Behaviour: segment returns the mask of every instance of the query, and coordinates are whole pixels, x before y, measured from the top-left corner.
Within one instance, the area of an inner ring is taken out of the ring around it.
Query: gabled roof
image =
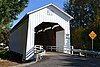
[[[40,8],[27,13],[27,14],[31,14],[43,9],[48,7],[51,6],[55,7],[55,8],[67,16],[71,19],[73,19],[73,17],[69,15],[69,14],[65,12],[61,9],[54,5],[54,4],[51,3],[47,5]]]
[[[20,25],[24,23],[25,19],[29,18],[29,15],[27,13],[17,24],[9,31],[11,32],[15,30],[19,27],[20,27]]]
[[[22,21],[23,21],[29,17],[30,14],[34,13],[40,10],[41,10],[50,6],[52,6],[57,9],[58,11],[62,12],[64,15],[68,16],[70,18],[70,20],[74,18],[67,13],[65,12],[59,8],[58,7],[51,3],[45,6],[40,8],[32,11],[33,11],[29,12],[10,30],[11,33],[12,31],[16,30],[16,28],[18,28],[20,26],[20,24],[22,24]],[[23,22],[24,23],[24,22]]]

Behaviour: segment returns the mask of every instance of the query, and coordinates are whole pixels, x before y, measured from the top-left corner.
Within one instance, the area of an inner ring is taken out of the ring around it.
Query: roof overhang
[[[72,16],[65,12],[61,9],[59,8],[55,5],[51,3],[45,6],[35,10],[27,13],[27,14],[31,14],[41,10],[50,6],[51,6],[55,7],[58,11],[62,12],[62,13],[70,18],[69,20],[74,19]]]
[[[24,23],[25,20],[28,19],[29,15],[27,14],[14,26],[10,31],[11,32],[13,32],[15,30]]]
[[[49,4],[36,10],[33,10],[33,11],[29,12],[20,20],[19,23],[16,24],[10,31],[11,32],[15,30],[20,26],[20,24],[22,24],[22,21],[23,21],[29,17],[30,14],[34,13],[40,10],[41,10],[50,6],[52,6],[57,9],[58,11],[62,12],[65,15],[69,17],[69,20],[73,19],[73,17],[67,13],[63,11],[63,10],[57,7],[58,7],[51,3]],[[23,23],[24,23],[24,22]]]

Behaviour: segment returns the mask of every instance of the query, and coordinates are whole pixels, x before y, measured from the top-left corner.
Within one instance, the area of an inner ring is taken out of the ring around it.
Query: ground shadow
[[[14,61],[12,62],[22,63],[22,55],[9,51],[5,50],[0,50],[0,58],[5,60]]]
[[[76,67],[99,67],[100,65],[100,59],[92,58],[83,57],[72,55],[74,56],[70,55],[61,55],[66,58],[62,59],[60,59],[61,63],[63,61],[67,63],[63,63],[62,66],[66,67],[68,66],[71,67],[69,66]]]

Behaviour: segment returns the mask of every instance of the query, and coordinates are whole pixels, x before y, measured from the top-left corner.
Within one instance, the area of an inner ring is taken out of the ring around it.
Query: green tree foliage
[[[0,42],[4,42],[8,40],[9,31],[10,29],[10,25],[11,23],[9,22],[13,22],[12,21],[17,19],[17,15],[24,10],[25,7],[27,7],[28,0],[0,0]]]
[[[79,28],[73,28],[75,29],[70,28],[74,31],[71,31],[71,43],[74,47],[74,48],[78,49],[76,48],[80,49],[78,48],[82,49],[83,47],[86,48],[83,44],[84,44],[84,41],[82,41],[82,37],[80,36],[82,36],[83,28],[81,27],[77,27]],[[74,34],[73,35],[73,33],[74,33]]]
[[[68,13],[74,17],[74,19],[71,23],[71,26],[75,26],[73,27],[79,26],[83,26],[87,24],[89,21],[89,23],[92,22],[90,23],[97,22],[97,20],[99,24],[100,18],[100,1],[96,0],[69,0],[69,2],[66,2],[64,5],[64,11]]]
[[[96,33],[97,37],[93,39],[95,40],[93,40],[94,42],[94,50],[96,51],[100,51],[100,24],[94,23],[90,24],[88,23],[84,29],[84,33],[83,31],[82,36],[83,34],[82,39],[83,40],[85,44],[84,44],[87,48],[85,49],[91,50],[91,45],[92,47],[91,42],[91,38],[88,36],[92,30],[93,31]]]
[[[74,44],[75,48],[78,48],[91,50],[91,38],[88,36],[89,34],[92,30],[95,31],[96,35],[97,33],[97,36],[94,40],[94,50],[99,51],[100,51],[100,0],[69,0],[69,2],[65,2],[64,7],[64,11],[68,13],[74,17],[74,18],[71,22],[71,42],[73,46]]]

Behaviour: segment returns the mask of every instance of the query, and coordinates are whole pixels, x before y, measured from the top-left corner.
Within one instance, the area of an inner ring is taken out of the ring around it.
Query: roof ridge
[[[37,9],[27,13],[28,14],[30,14],[38,11],[47,7],[51,5],[60,11],[64,14],[71,18],[72,20],[73,18],[73,17],[67,13],[63,11],[63,10],[59,8],[55,5],[52,3],[49,4]]]
[[[51,5],[53,5],[53,3],[49,3],[51,4],[48,4],[35,10],[29,12],[26,14],[30,14],[38,11],[47,7]]]

